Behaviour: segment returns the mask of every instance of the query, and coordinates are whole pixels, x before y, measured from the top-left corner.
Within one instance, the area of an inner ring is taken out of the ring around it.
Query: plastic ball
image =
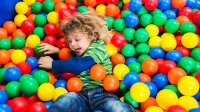
[[[200,61],[200,58],[197,56],[200,55],[200,48],[195,48],[191,50],[190,56],[197,61]]]
[[[133,62],[137,62],[137,59],[133,57],[129,57],[131,58],[127,58],[125,64],[128,65]]]
[[[43,4],[43,11],[47,13],[48,13],[54,10],[55,6],[54,2],[50,1],[45,1]]]
[[[54,84],[54,86],[55,88],[60,87],[61,87],[65,88],[67,83],[66,81],[62,79],[58,79]]]
[[[20,88],[20,83],[16,81],[12,81],[12,82],[7,83],[5,89],[6,92],[9,97],[9,98],[13,98],[17,97],[21,95]]]
[[[47,109],[44,103],[40,102],[35,102],[31,104],[30,105],[28,109],[28,112],[46,112],[47,110]]]
[[[38,61],[36,57],[30,56],[31,57],[27,57],[26,62],[28,62],[31,66],[32,70],[35,69],[39,68],[38,67]]]
[[[177,105],[173,105],[169,107],[166,109],[166,112],[188,112],[181,106]]]
[[[3,24],[3,28],[6,29],[6,30],[8,34],[12,34],[16,29],[16,24],[12,21],[7,21]]]
[[[67,93],[67,90],[65,88],[59,87],[55,89],[55,94],[53,98],[54,103],[55,102],[59,96],[60,96]]]
[[[192,73],[193,68],[194,70],[195,65],[195,61],[190,57],[184,57],[180,59],[178,63],[178,66],[184,69],[186,72],[188,74]]]
[[[173,85],[168,85],[164,88],[167,89],[172,90],[179,98],[181,95],[181,93],[179,91],[177,86]]]
[[[149,75],[152,75],[156,73],[158,69],[158,64],[155,60],[151,59],[147,59],[143,61],[142,64],[142,71],[145,73]]]
[[[25,62],[20,62],[22,63],[17,64],[17,66],[20,70],[23,76],[25,74],[30,74],[31,70],[31,67],[29,63]]]
[[[11,67],[7,69],[6,69],[5,73],[5,77],[6,81],[10,82],[13,81],[18,81],[21,76],[22,75],[20,70],[16,67]]]
[[[166,75],[164,74],[158,74],[154,76],[152,80],[152,82],[156,85],[159,90],[163,89],[168,83],[168,79]]]
[[[198,108],[193,108],[188,111],[190,112],[196,112],[200,111],[200,110],[199,106]]]
[[[123,34],[126,40],[128,41],[132,41],[134,38],[135,30],[132,28],[126,28],[123,30]]]
[[[28,10],[28,5],[24,2],[19,2],[15,5],[15,9],[18,14],[26,14]]]
[[[25,112],[29,109],[28,108],[29,104],[28,103],[27,99],[26,99],[23,97],[18,97],[16,98],[15,98],[11,101],[9,101],[11,102],[7,104],[12,108],[13,112],[18,112],[16,111]]]
[[[124,35],[120,33],[113,35],[113,37],[111,39],[111,43],[116,46],[116,47],[121,48],[126,44],[126,41]]]
[[[159,0],[158,3],[158,8],[162,10],[162,11],[169,10],[170,9],[172,4],[171,5],[171,0]]]
[[[161,38],[158,36],[153,36],[149,39],[148,44],[150,47],[151,48],[156,47],[160,47]]]
[[[44,84],[42,83],[47,83],[49,81],[49,77],[47,72],[43,70],[39,70],[35,72],[33,76],[37,81],[39,85]]]
[[[131,72],[133,72],[140,73],[142,69],[141,68],[141,64],[138,62],[133,62],[128,65],[128,66]]]
[[[156,85],[152,82],[144,82],[148,87],[150,91],[150,97],[155,97],[157,94],[158,90]]]
[[[40,14],[36,15],[34,19],[34,24],[35,22],[36,26],[41,27],[43,27],[47,22],[46,16],[42,15],[43,14]]]
[[[151,20],[153,20],[153,24],[157,26],[163,26],[167,20],[167,18],[166,14],[162,13],[158,13],[158,14],[153,15],[153,19]]]
[[[8,98],[8,96],[6,92],[2,90],[0,90],[0,104],[5,104],[7,102]]]
[[[22,49],[26,54],[27,57],[33,56],[34,54],[34,50],[32,48],[28,47],[23,47]]]
[[[172,68],[168,73],[167,75],[168,77],[169,82],[174,85],[177,85],[179,81],[182,77],[187,76],[187,73],[181,68]]]
[[[12,112],[12,110],[10,106],[6,104],[0,104],[0,111],[3,112]]]
[[[144,102],[148,99],[150,95],[150,91],[148,87],[148,86],[141,82],[139,82],[135,83],[135,84],[131,86],[130,91],[131,97],[137,102]]]
[[[151,11],[157,8],[158,6],[158,0],[145,0],[144,4],[145,8]]]
[[[134,72],[131,72],[127,73],[124,77],[123,82],[126,88],[131,88],[132,85],[138,82],[140,82],[140,78],[138,74]]]
[[[161,48],[165,50],[165,51],[169,51],[175,49],[177,45],[177,43],[175,38],[173,34],[168,33],[164,33],[161,37],[161,43],[160,41]]]
[[[164,12],[165,16],[166,14],[167,19],[176,19],[176,15],[175,11],[171,10],[167,10],[165,11]]]
[[[126,65],[122,64],[119,64],[115,66],[113,70],[113,74],[120,80],[122,80],[124,77],[129,71],[129,69]]]
[[[136,30],[135,35],[135,39],[139,42],[146,42],[149,38],[149,34],[147,30],[142,28],[138,28],[140,29]]]
[[[22,14],[19,14],[15,16],[14,19],[14,23],[19,27],[21,27],[22,22],[28,19],[27,18],[26,16]]]
[[[178,32],[178,30],[180,26],[179,22],[175,19],[170,19],[166,21],[164,25],[165,30],[169,33],[175,33],[177,30]]]
[[[176,68],[177,64],[176,66],[176,63],[170,60],[168,60],[164,61],[161,65],[160,63],[159,69],[160,73],[167,74],[168,74],[169,70],[174,69],[172,68]]]
[[[137,15],[133,14],[128,14],[125,18],[125,22],[126,26],[130,27],[134,27],[139,23],[139,19]]]
[[[145,111],[146,112],[163,112],[165,111],[161,108],[157,106],[152,106],[148,107]]]
[[[55,91],[55,89],[53,85],[49,83],[44,83],[40,85],[37,93],[38,97],[41,101],[49,101],[53,99]]]
[[[114,4],[108,4],[106,7],[106,15],[109,16],[113,17],[120,13],[120,11],[119,7],[118,7]]]
[[[165,57],[165,53],[163,49],[159,47],[154,47],[150,50],[149,55],[152,56],[150,57],[154,59],[163,58]]]
[[[21,36],[17,36],[13,38],[12,41],[12,46],[17,49],[20,49],[24,47],[25,45],[26,40],[22,37]]]
[[[0,64],[5,64],[9,62],[10,60],[10,55],[8,51],[6,50],[0,50],[0,57],[1,61],[0,59]]]
[[[120,32],[123,31],[123,30],[126,26],[125,20],[120,18],[116,19],[113,23],[113,29]]]
[[[29,20],[26,20],[22,22],[21,27],[21,28],[23,32],[29,34],[27,33],[32,33],[32,32],[34,29],[35,25],[33,21]]]
[[[149,97],[146,101],[141,103],[141,110],[144,111],[149,107],[154,106],[158,106],[155,98],[151,97]]]
[[[57,26],[55,24],[49,23],[44,26],[44,30],[47,36],[48,35],[55,35],[57,32]]]
[[[141,82],[151,82],[151,78],[148,74],[142,73],[140,73],[139,76],[141,80]]]
[[[31,48],[35,48],[39,43],[40,45],[40,38],[36,35],[29,35],[26,40],[26,46]]]
[[[59,51],[58,55],[60,60],[65,60],[70,59],[70,49],[68,48],[63,48]]]
[[[39,85],[37,81],[35,79],[31,78],[30,78],[26,80],[22,80],[20,83],[20,91],[27,96],[30,96],[35,94],[38,90]]]
[[[181,25],[185,23],[185,22],[189,22],[191,20],[186,16],[181,15],[183,16],[178,16],[176,19],[179,23]],[[182,27],[181,31],[184,32]],[[187,29],[186,28],[186,30],[187,30]],[[192,29],[191,28],[191,30],[192,30]]]
[[[145,28],[149,34],[149,37],[156,36],[157,36],[159,32],[159,28],[155,25],[154,24],[150,24],[145,27]]]
[[[183,57],[191,55],[190,54],[190,50],[189,49],[182,46],[180,46],[175,49],[177,50],[181,53]]]
[[[35,29],[34,27],[33,34],[39,36],[40,39],[42,39],[45,35],[44,29],[41,27],[36,27]]]
[[[26,53],[22,50],[14,50],[11,55],[11,59],[13,63],[18,64],[21,62],[24,62],[26,59]]]
[[[188,111],[194,108],[198,108],[199,107],[198,104],[197,100],[190,96],[181,96],[178,101],[178,105],[179,105]]]
[[[47,19],[49,23],[57,24],[59,22],[58,13],[54,11],[53,11],[49,13],[48,12]]]
[[[119,87],[119,80],[116,76],[112,75],[108,75],[104,78],[103,83],[103,87],[106,91],[111,92],[112,92],[116,91]]]
[[[5,38],[4,38],[0,40],[0,49],[9,50],[11,47],[11,41],[9,39]]]
[[[127,92],[124,96],[124,102],[129,104],[134,108],[139,108],[139,103],[134,100],[131,96],[130,92]]]
[[[187,48],[193,48],[197,46],[199,40],[197,35],[193,33],[186,33],[182,36],[181,41],[183,46]]]
[[[142,26],[146,26],[152,23],[152,15],[147,13],[148,14],[144,13],[146,14],[142,14],[140,17],[140,23]]]
[[[44,52],[40,52],[39,50],[40,44],[39,44],[35,46],[34,51],[36,55],[40,57],[44,56]]]
[[[177,50],[173,50],[169,51],[166,55],[166,59],[168,60],[171,60],[176,63],[182,58],[182,54]]]
[[[106,6],[103,4],[101,4],[96,7],[96,11],[97,13],[105,15],[106,13],[105,9],[106,11]]]
[[[12,37],[20,36],[24,38],[26,38],[26,34],[20,29],[16,29],[12,34]]]
[[[90,75],[93,80],[99,81],[104,79],[106,75],[106,70],[104,66],[99,64],[96,64],[92,66],[90,70]]]
[[[124,54],[124,57],[129,57],[134,56],[135,53],[135,49],[133,45],[130,44],[126,44],[122,47],[121,52],[123,56]]]
[[[175,8],[183,8],[186,4],[186,0],[172,0],[172,6]]]
[[[109,31],[111,28],[112,30],[113,24],[115,20],[114,18],[110,16],[106,16],[104,20],[107,22]]]
[[[139,11],[142,7],[142,3],[141,0],[131,0],[129,3],[130,10],[134,12],[135,12]]]
[[[82,81],[79,79],[81,78],[73,77],[69,79],[67,83],[67,90],[70,92],[80,92],[82,90],[83,86]]]
[[[118,53],[111,56],[111,61],[113,65],[122,64],[126,63],[125,62],[125,57],[121,54]]]

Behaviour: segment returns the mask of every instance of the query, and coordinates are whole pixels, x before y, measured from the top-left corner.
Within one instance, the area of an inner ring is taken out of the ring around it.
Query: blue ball
[[[10,106],[6,104],[0,104],[0,112],[12,112],[12,110]]]
[[[66,88],[66,86],[67,82],[64,80],[61,79],[57,80],[54,84],[54,86],[55,88],[60,87]]]
[[[200,91],[199,91],[193,96],[197,101],[200,97]]]
[[[44,102],[45,105],[48,110],[52,105],[54,103],[51,101],[47,101],[49,102]]]
[[[37,58],[36,58],[32,56],[31,57],[27,57],[26,59],[26,63],[27,61],[31,66],[32,70],[35,69],[39,68],[38,63],[38,62]]]
[[[0,90],[0,104],[5,104],[7,102],[8,98],[8,96],[6,92],[2,90]]]
[[[137,59],[133,57],[131,57],[127,59],[125,63],[127,65],[128,65],[133,62],[137,62]]]
[[[190,112],[200,112],[200,108],[194,108],[190,110],[188,111]]]
[[[135,12],[139,11],[142,7],[142,1],[140,0],[131,0],[129,3],[129,7],[131,11]]]
[[[175,11],[171,10],[167,10],[165,11],[164,12],[165,16],[166,14],[167,19],[176,19],[176,15]]]
[[[145,83],[148,87],[150,91],[150,95],[151,97],[155,97],[156,96],[158,91],[156,85],[154,83],[150,82],[145,82]]]
[[[195,8],[196,6],[196,0],[186,0],[186,6],[191,8]]]
[[[198,0],[196,2],[195,8],[200,9],[200,1]]]
[[[7,68],[5,72],[5,77],[6,81],[10,82],[13,81],[18,81],[20,78],[22,74],[21,73],[20,69],[16,67],[9,67],[11,68]]]
[[[30,74],[33,76],[35,72],[39,70],[40,69],[35,69],[33,70],[32,70]]]
[[[182,54],[177,50],[172,50],[168,52],[167,51],[166,58],[168,60],[170,60],[176,63],[182,58]]]
[[[123,82],[126,88],[130,88],[134,83],[139,82],[141,81],[139,75],[135,72],[130,72],[126,74],[123,80]]]
[[[160,90],[164,88],[164,87],[168,85],[168,79],[166,75],[164,74],[158,74],[154,76],[152,82],[157,86],[158,90]]]
[[[171,8],[172,4],[171,5],[171,0],[159,0],[158,3],[159,10],[160,8],[162,11],[169,10]]]
[[[150,57],[154,59],[163,58],[165,57],[165,53],[163,49],[160,47],[153,47],[150,51],[149,53]]]
[[[133,14],[128,14],[125,18],[125,22],[126,26],[130,27],[134,27],[137,26],[138,22],[139,24],[139,19],[137,15]]]

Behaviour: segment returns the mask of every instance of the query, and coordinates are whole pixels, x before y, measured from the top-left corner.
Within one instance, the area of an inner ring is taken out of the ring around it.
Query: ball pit
[[[89,11],[96,14],[101,14],[105,16],[104,20],[108,23],[108,28],[110,32],[110,43],[105,46],[113,65],[113,70],[112,74],[106,76],[105,68],[101,66],[93,66],[90,73],[92,78],[103,83],[103,87],[106,91],[116,93],[122,101],[129,104],[135,108],[137,112],[195,112],[199,111],[200,91],[199,92],[200,72],[200,41],[199,37],[200,17],[200,2],[197,0],[16,0],[15,2],[9,3],[3,0],[0,6],[3,10],[0,9],[0,43],[0,66],[0,111],[13,112],[19,111],[22,112],[45,112],[59,96],[68,92],[80,92],[83,86],[81,80],[74,74],[69,73],[59,74],[55,74],[50,70],[39,68],[38,63],[38,58],[45,55],[37,50],[41,43],[45,42],[58,47],[60,50],[58,56],[60,60],[65,60],[73,57],[71,53],[67,42],[59,28],[60,23],[66,16],[70,16],[77,12],[83,13]]]

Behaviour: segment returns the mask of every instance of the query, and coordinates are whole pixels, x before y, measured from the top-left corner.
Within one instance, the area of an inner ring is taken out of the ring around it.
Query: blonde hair
[[[104,20],[100,15],[93,14],[93,13],[88,12],[86,13],[78,13],[72,16],[67,18],[63,21],[61,21],[61,25],[60,27],[62,32],[64,33],[65,37],[75,30],[77,30],[78,29],[82,31],[82,33],[87,33],[89,39],[94,40],[100,39],[104,41],[106,44],[109,43],[109,39],[108,32],[107,24]]]

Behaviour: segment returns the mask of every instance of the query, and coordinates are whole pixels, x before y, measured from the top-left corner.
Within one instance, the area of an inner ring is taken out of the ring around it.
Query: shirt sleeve
[[[89,70],[95,63],[96,65],[96,63],[92,57],[90,56],[86,56],[84,57],[78,57],[72,58],[68,60],[54,60],[52,64],[52,68],[55,74],[63,73],[67,72],[72,73],[80,73],[84,71]]]

